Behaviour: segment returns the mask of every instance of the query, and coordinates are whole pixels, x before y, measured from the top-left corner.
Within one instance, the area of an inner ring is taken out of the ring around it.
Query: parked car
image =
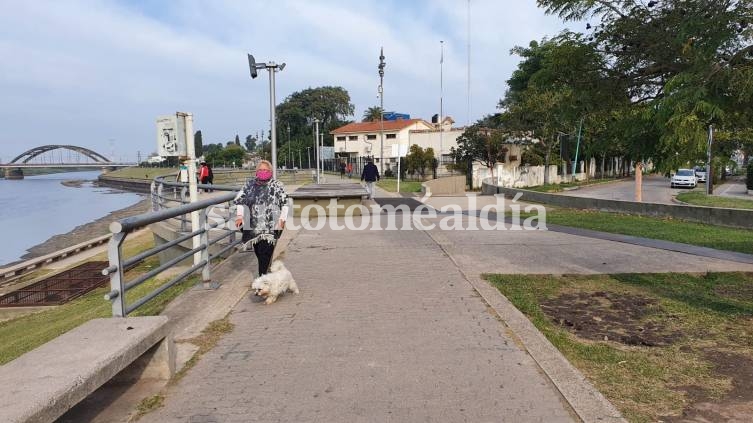
[[[679,169],[676,174],[672,175],[670,184],[671,188],[680,187],[686,187],[695,188],[697,185],[697,179],[694,170],[690,169]]]
[[[694,171],[697,181],[697,183],[705,183],[706,181],[706,169],[703,167],[696,167],[695,166]]]

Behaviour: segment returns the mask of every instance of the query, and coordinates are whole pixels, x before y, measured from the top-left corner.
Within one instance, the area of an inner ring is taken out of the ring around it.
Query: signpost
[[[179,158],[182,162],[180,169],[180,178],[181,182],[187,181],[189,185],[189,198],[192,203],[198,201],[195,148],[193,140],[193,114],[184,112],[176,112],[175,114],[158,117],[156,122],[158,154],[163,157],[171,156]],[[191,212],[191,231],[199,229],[199,211]],[[201,243],[200,235],[196,235],[192,239],[193,248],[198,248]],[[194,254],[194,266],[202,260],[200,251]]]

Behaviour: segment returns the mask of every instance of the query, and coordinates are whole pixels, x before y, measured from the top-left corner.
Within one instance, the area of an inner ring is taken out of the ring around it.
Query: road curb
[[[617,408],[596,389],[578,369],[573,366],[551,342],[501,293],[487,281],[480,278],[467,275],[451,254],[427,231],[423,231],[450,259],[463,277],[494,312],[504,325],[510,329],[511,335],[518,345],[530,355],[576,415],[585,423],[600,422],[628,423]]]
[[[527,317],[514,306],[511,302],[486,280],[466,277],[469,282],[508,327],[519,340],[521,345],[535,361],[580,419],[585,423],[598,422],[627,422],[616,407],[597,390],[583,374],[568,361],[530,321]]]

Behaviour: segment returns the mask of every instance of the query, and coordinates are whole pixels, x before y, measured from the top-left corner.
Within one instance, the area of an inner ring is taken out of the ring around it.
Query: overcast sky
[[[287,67],[277,75],[277,101],[301,89],[329,85],[342,86],[349,92],[356,111],[353,119],[360,119],[366,107],[377,105],[379,47],[383,45],[387,63],[384,86],[386,108],[426,119],[439,112],[440,40],[444,40],[444,111],[462,125],[467,122],[467,2],[463,0],[264,0],[86,0],[0,0],[0,161],[5,162],[31,147],[48,144],[72,144],[87,147],[118,160],[135,160],[137,150],[144,156],[156,150],[155,117],[177,111],[193,111],[196,129],[201,129],[206,142],[222,142],[269,129],[268,81],[266,71],[253,81],[249,76],[246,53],[252,53],[258,61],[286,62]],[[514,46],[557,33],[566,27],[558,18],[545,15],[532,0],[471,0],[471,121],[493,112],[519,59],[508,52]]]

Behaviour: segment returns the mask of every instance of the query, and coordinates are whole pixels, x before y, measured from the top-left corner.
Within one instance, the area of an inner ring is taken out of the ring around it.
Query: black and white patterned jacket
[[[279,222],[286,219],[288,210],[288,197],[283,184],[275,179],[265,183],[258,183],[256,178],[250,178],[234,199],[234,203],[238,206],[237,215],[244,218],[244,240],[247,245],[252,245],[263,239],[275,245],[276,241],[274,231],[279,228]],[[250,231],[250,239],[247,235]]]

